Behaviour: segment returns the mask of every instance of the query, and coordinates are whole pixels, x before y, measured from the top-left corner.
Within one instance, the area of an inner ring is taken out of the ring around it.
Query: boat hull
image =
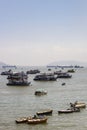
[[[40,118],[36,119],[28,119],[27,123],[30,124],[35,124],[46,123],[47,122],[47,118],[38,119]]]
[[[86,104],[82,103],[83,104],[79,103],[74,106],[77,108],[86,108]]]
[[[52,115],[53,110],[48,110],[50,111],[45,111],[35,113],[38,115]]]
[[[7,83],[8,86],[29,86],[30,84],[30,82],[26,83],[22,83],[18,82],[20,83]]]
[[[73,113],[73,110],[61,110],[57,112],[59,113],[57,114],[62,114],[62,113],[66,114]]]

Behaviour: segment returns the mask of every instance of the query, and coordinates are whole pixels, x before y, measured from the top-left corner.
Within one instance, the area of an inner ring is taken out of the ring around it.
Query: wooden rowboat
[[[41,111],[36,113],[38,115],[52,115],[53,110],[48,109],[48,110]]]
[[[77,101],[74,103],[70,103],[71,108],[72,107],[81,108],[86,108],[86,104],[82,102],[77,102]]]
[[[77,108],[86,108],[86,104],[84,103],[78,103],[74,106]]]
[[[48,118],[47,117],[44,117],[40,118],[35,118],[37,119],[32,118],[28,119],[27,122],[29,124],[37,124],[42,123],[46,123]]]
[[[69,109],[65,110],[62,110],[58,111],[58,115],[59,114],[65,113],[63,114],[73,113],[73,110]]]

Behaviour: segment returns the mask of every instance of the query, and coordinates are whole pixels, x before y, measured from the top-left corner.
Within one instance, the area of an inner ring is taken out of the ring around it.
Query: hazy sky
[[[17,65],[46,65],[50,63],[51,62],[63,60],[69,60],[82,61],[87,62],[87,0],[0,0],[0,61],[4,62],[8,64]]]

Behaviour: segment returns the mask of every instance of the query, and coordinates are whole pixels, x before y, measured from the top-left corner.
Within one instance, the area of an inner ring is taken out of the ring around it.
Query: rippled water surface
[[[33,81],[33,79],[35,75],[27,75],[29,76],[28,80],[32,82],[31,83],[32,85],[26,87],[8,86],[5,84],[9,81],[7,81],[7,76],[1,76],[0,74],[0,130],[87,130],[87,109],[82,109],[80,113],[79,112],[65,115],[67,114],[58,115],[58,110],[65,109],[69,108],[69,103],[71,102],[78,101],[85,102],[87,105],[87,68],[80,68],[82,69],[77,69],[75,73],[72,74],[72,78],[70,79],[57,79],[57,81],[44,81],[46,82]],[[17,118],[27,116],[32,116],[38,111],[42,110],[45,109],[53,109],[53,113],[51,117],[50,115],[46,124],[31,125],[27,124],[16,124],[15,121]],[[42,96],[38,97],[34,95],[35,90],[39,88],[42,88],[48,91],[47,95]],[[14,71],[22,71],[24,70],[25,72],[31,68],[27,68],[23,67],[25,68],[19,68]],[[41,67],[38,69],[42,72],[44,72],[48,71],[46,67]],[[59,69],[52,68],[52,71],[56,71]],[[61,84],[64,82],[67,84],[63,86]],[[1,73],[4,70],[0,70]]]

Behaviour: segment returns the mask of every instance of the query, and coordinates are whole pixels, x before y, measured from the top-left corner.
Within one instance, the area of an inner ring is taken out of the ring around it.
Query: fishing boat
[[[53,110],[49,109],[48,110],[40,111],[35,114],[39,115],[52,115]]]
[[[57,76],[55,76],[55,75],[51,73],[47,74],[48,73],[44,73],[42,74],[36,75],[34,79],[36,81],[56,81],[57,80]]]
[[[40,70],[36,69],[34,70],[30,70],[25,73],[29,74],[35,74],[40,73]]]
[[[26,75],[23,71],[18,73],[13,73],[11,74],[7,77],[8,81],[7,85],[14,86],[27,86],[32,82],[28,82],[28,78],[27,73]]]
[[[82,102],[77,102],[77,101],[74,103],[70,103],[71,108],[72,107],[79,108],[86,108],[86,104]]]
[[[70,73],[74,73],[76,71],[74,69],[70,69],[66,72]]]
[[[29,118],[27,121],[28,124],[35,124],[46,123],[48,118],[43,116],[44,117],[33,118]]]
[[[84,103],[78,103],[74,106],[77,108],[86,108],[86,104]]]
[[[80,108],[72,107],[65,110],[62,110],[58,111],[58,114],[66,113],[65,114],[76,112],[80,112]]]
[[[58,113],[59,114],[65,113],[63,114],[73,113],[73,110],[72,109],[69,109],[65,110],[59,110]]]
[[[58,73],[57,78],[71,78],[73,76],[65,72],[63,74],[63,72],[59,74]]]

